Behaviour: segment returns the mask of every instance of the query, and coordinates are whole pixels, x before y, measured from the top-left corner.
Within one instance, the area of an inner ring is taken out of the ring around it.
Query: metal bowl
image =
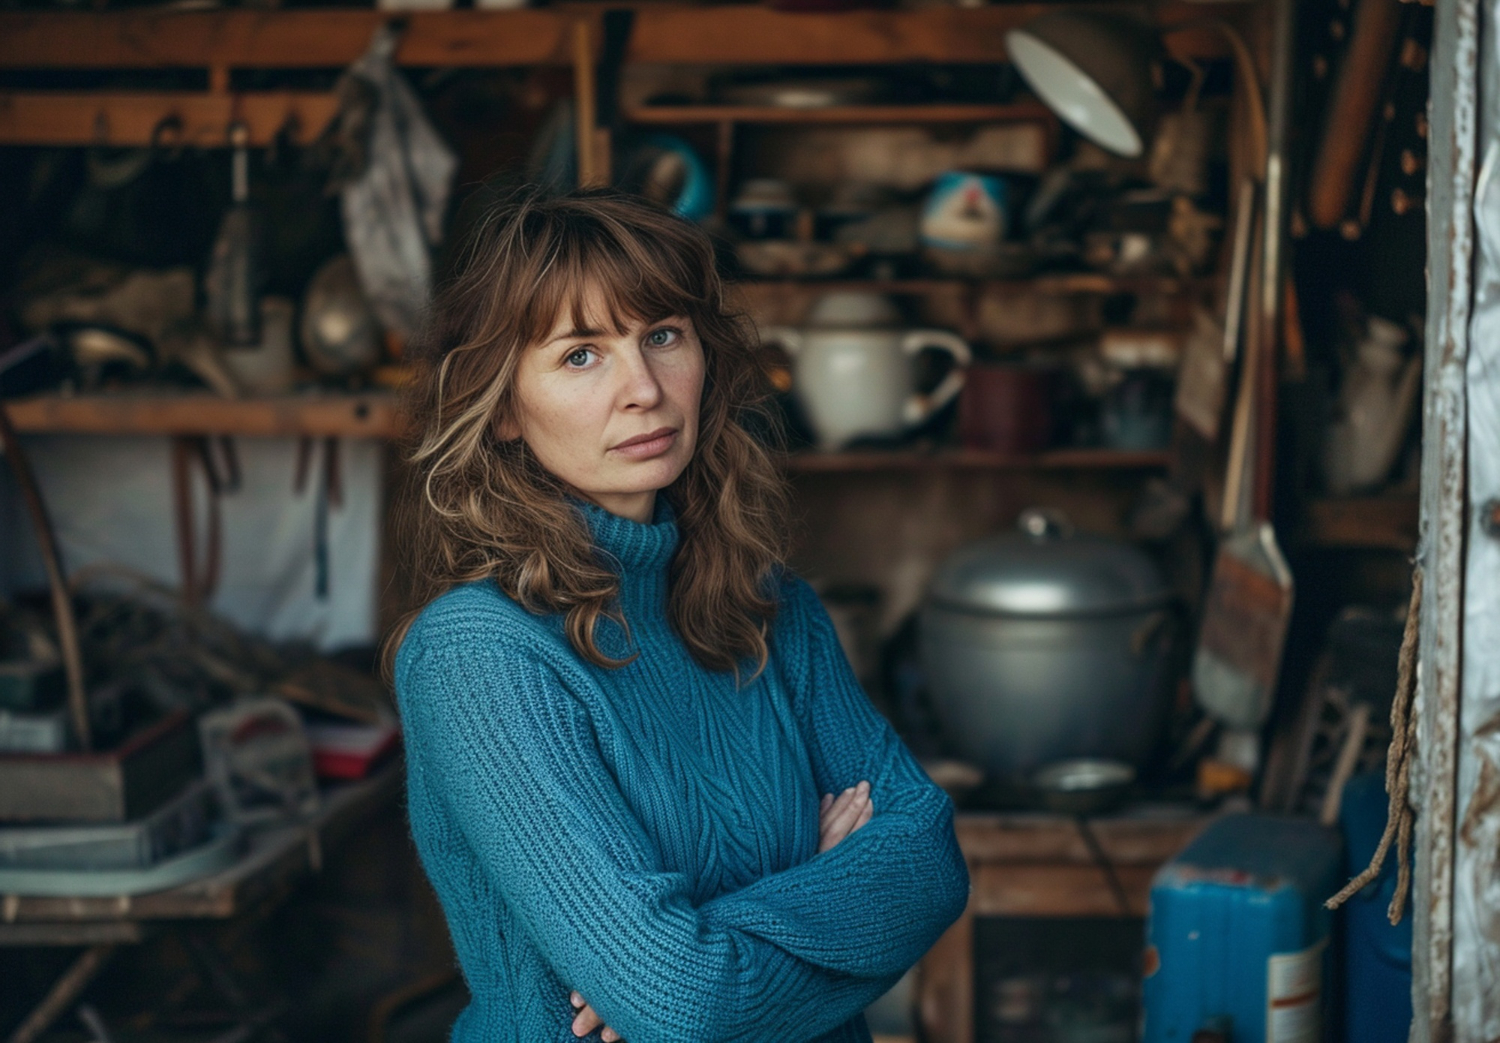
[[[1122,761],[1088,758],[1081,758],[1051,762],[1032,776],[1032,785],[1045,807],[1057,813],[1073,815],[1093,815],[1112,809],[1121,803],[1136,779],[1136,769]]]

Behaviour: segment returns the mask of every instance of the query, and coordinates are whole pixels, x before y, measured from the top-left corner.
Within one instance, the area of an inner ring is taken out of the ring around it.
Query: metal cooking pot
[[[1018,532],[985,539],[956,550],[938,569],[920,615],[921,653],[934,703],[954,753],[984,767],[994,781],[1022,782],[1046,763],[1073,758],[1114,759],[1140,769],[1153,751],[1168,703],[1172,647],[1180,622],[1173,595],[1153,562],[1130,543],[1076,532],[1057,512],[1029,510],[1021,515]]]

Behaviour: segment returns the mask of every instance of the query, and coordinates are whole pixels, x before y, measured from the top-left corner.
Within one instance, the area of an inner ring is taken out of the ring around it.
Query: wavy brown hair
[[[544,338],[565,313],[585,327],[584,302],[590,288],[599,290],[617,329],[625,317],[648,324],[673,315],[690,318],[702,344],[706,364],[697,441],[690,463],[664,494],[675,510],[680,540],[669,569],[669,622],[697,662],[711,670],[736,671],[747,657],[763,670],[768,654],[766,632],[777,607],[769,576],[785,556],[786,487],[766,447],[743,425],[776,431],[764,406],[768,386],[753,325],[727,303],[712,244],[699,227],[642,199],[609,190],[589,190],[549,198],[529,191],[502,199],[476,222],[411,351],[417,373],[405,396],[409,433],[402,449],[413,483],[397,521],[398,543],[406,552],[418,607],[402,616],[385,641],[381,663],[389,681],[396,651],[423,605],[453,585],[491,577],[506,594],[533,613],[564,613],[567,636],[578,655],[599,666],[616,667],[631,661],[609,659],[595,645],[595,624],[605,614],[620,621],[617,575],[595,554],[587,522],[565,498],[572,490],[541,466],[522,439],[499,440],[496,423],[515,411],[514,378],[521,354]]]

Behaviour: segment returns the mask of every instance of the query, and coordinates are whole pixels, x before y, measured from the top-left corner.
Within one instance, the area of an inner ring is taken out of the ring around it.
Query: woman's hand
[[[819,853],[829,850],[870,820],[873,812],[873,805],[869,797],[870,783],[862,780],[854,787],[847,789],[836,798],[831,793],[824,795],[820,804],[820,828]]]
[[[570,1000],[575,1009],[579,1011],[572,1024],[572,1030],[575,1036],[585,1036],[603,1024],[602,1018],[584,1000],[580,993],[575,990],[570,993]],[[600,1038],[607,1043],[621,1040],[621,1036],[605,1024]]]

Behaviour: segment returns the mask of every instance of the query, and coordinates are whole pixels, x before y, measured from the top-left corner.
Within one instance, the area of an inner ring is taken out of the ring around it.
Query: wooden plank
[[[1005,864],[986,863],[971,868],[974,913],[978,916],[1073,917],[1110,917],[1123,915],[1101,868],[1095,865]],[[1151,882],[1157,866],[1115,865],[1115,872],[1125,893],[1131,916],[1144,916],[1148,907]]]
[[[268,146],[285,127],[293,141],[305,143],[317,137],[337,112],[339,102],[333,93],[280,91],[233,94],[174,92],[0,92],[0,145],[76,145],[145,146],[157,141],[164,146],[227,147],[229,126],[236,119],[248,125],[250,145]]]
[[[320,435],[389,438],[400,434],[400,424],[395,395],[388,392],[305,395],[229,400],[206,393],[158,393],[65,396],[47,395],[14,400],[6,404],[13,423],[20,432],[61,432],[107,434],[233,434],[255,436]]]
[[[1006,864],[1039,863],[1093,865],[1093,858],[1073,819],[1064,816],[987,813],[960,813],[955,816],[955,827],[961,848],[971,863]],[[1090,827],[1107,857],[1118,865],[1157,866],[1178,854],[1211,820],[1205,816],[1189,814],[1158,817],[1109,816],[1090,819]]]
[[[628,60],[639,62],[712,64],[796,63],[829,64],[907,62],[990,63],[1005,60],[1004,34],[1048,9],[1043,4],[1006,4],[982,7],[934,6],[912,11],[861,10],[831,13],[778,11],[761,6],[687,7],[647,5],[639,8]],[[1164,41],[1173,53],[1214,58],[1228,53],[1221,36],[1211,31],[1196,30],[1174,34]],[[1201,8],[1177,2],[1152,9],[1158,24],[1174,24],[1201,17]]]
[[[701,105],[683,106],[643,106],[627,110],[624,115],[627,122],[654,125],[683,125],[727,122],[777,124],[857,124],[974,122],[1049,121],[1055,118],[1041,102],[1025,101],[1006,105],[955,104],[831,106],[802,108],[768,106]]]
[[[364,51],[375,28],[393,16],[377,10],[327,10],[119,11],[13,11],[0,13],[0,68],[337,68],[349,64]],[[1000,5],[980,8],[934,7],[919,10],[794,13],[745,4],[701,8],[658,5],[640,6],[627,58],[631,62],[833,64],[925,61],[964,63],[1004,61],[1004,34],[1046,9],[1040,4]],[[600,7],[585,5],[536,10],[414,12],[403,16],[407,23],[396,61],[409,66],[567,65],[570,61],[568,39],[572,22],[599,20]],[[1169,35],[1165,43],[1173,53],[1203,58],[1227,54],[1219,35],[1201,29]],[[1192,4],[1174,3],[1153,10],[1161,25],[1199,17]],[[1232,12],[1243,4],[1217,4],[1216,13]]]
[[[791,292],[818,293],[847,290],[892,294],[920,295],[970,289],[1001,292],[1022,292],[1045,295],[1080,294],[1104,294],[1171,295],[1206,292],[1215,286],[1216,280],[1209,278],[1141,277],[1121,277],[1091,272],[1049,274],[1011,279],[970,279],[958,277],[939,277],[920,279],[792,279],[744,278],[735,285],[749,295],[764,292],[784,293]]]
[[[1016,470],[1161,469],[1170,465],[1170,453],[1163,451],[1130,451],[1086,448],[1053,450],[1031,455],[1018,456],[977,450],[942,450],[934,452],[904,451],[887,451],[809,452],[791,454],[784,459],[787,469],[794,472],[861,472],[935,468]]]
[[[1314,500],[1309,503],[1301,540],[1316,546],[1397,550],[1409,553],[1415,548],[1418,536],[1419,506],[1416,496],[1382,496]]]
[[[0,68],[199,68],[218,66],[249,68],[339,68],[349,64],[366,50],[374,30],[392,16],[375,10],[284,10],[52,12],[0,12]],[[396,57],[399,64],[420,66],[565,65],[571,60],[564,39],[569,17],[552,10],[411,12]]]
[[[145,940],[148,933],[148,926],[137,921],[105,921],[77,923],[0,923],[0,947],[58,946],[63,947],[126,944],[137,944]]]
[[[975,901],[972,889],[964,913],[947,930],[924,956],[919,965],[916,990],[916,1012],[922,1031],[922,1037],[929,1043],[972,1043],[974,1025],[974,927]]]

